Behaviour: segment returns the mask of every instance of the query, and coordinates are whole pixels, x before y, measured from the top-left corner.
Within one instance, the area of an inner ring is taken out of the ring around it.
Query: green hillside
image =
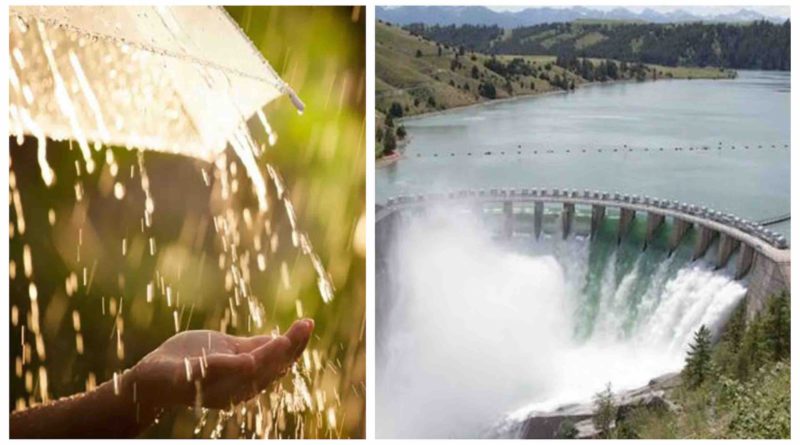
[[[791,24],[788,20],[781,24],[760,21],[739,24],[694,22],[674,24],[640,23],[625,21],[584,20],[564,23],[548,23],[505,30],[497,25],[428,26],[420,24],[413,24],[403,27],[414,35],[420,35],[437,42],[486,53],[529,55],[545,54],[552,55],[605,58],[634,63],[658,64],[669,66],[684,66],[717,67],[737,69],[780,70],[789,71],[791,66],[790,43]]]
[[[486,68],[484,62],[490,58],[486,54],[466,52],[460,54],[458,49],[433,42],[411,34],[400,28],[382,23],[376,23],[376,108],[386,113],[393,102],[400,103],[406,116],[472,104],[488,98],[480,95],[480,86],[490,84],[495,87],[495,98],[505,98],[515,95],[552,91],[556,89],[551,83],[536,76],[518,76],[509,80]],[[566,72],[561,68],[551,66],[550,74],[564,76]],[[538,61],[531,59],[531,64],[544,66],[544,60],[552,62],[555,58],[549,57]],[[505,86],[511,82],[511,94]],[[567,78],[580,80],[566,73]],[[477,71],[477,77],[472,73]]]
[[[692,68],[637,64],[590,58],[580,59],[530,55],[526,56],[492,55],[467,50],[463,47],[437,43],[419,35],[413,35],[404,29],[379,21],[376,25],[376,86],[377,132],[376,155],[389,154],[395,150],[385,150],[383,137],[391,124],[393,134],[399,127],[393,124],[397,118],[474,104],[489,100],[575,89],[585,83],[632,80],[642,81],[664,78],[727,78],[735,76],[735,72],[713,68]],[[597,38],[589,35],[583,38],[587,42]]]

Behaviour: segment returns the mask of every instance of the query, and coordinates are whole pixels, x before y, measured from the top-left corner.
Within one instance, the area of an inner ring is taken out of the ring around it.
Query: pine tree
[[[573,421],[568,418],[560,423],[556,436],[557,439],[573,439],[577,437],[578,431]]]
[[[718,364],[722,373],[732,378],[737,378],[737,364],[745,334],[747,330],[746,309],[746,304],[742,301],[733,312],[730,317],[723,332],[719,343],[715,349],[714,356],[714,362]]]
[[[479,75],[479,71],[477,67],[473,65],[471,70],[471,74],[472,78],[477,79],[478,79]]]
[[[384,146],[383,155],[390,155],[394,153],[397,147],[397,143],[393,132],[389,131],[385,133],[383,142]]]
[[[702,325],[695,334],[692,344],[690,344],[684,368],[684,377],[686,382],[690,388],[695,388],[701,385],[709,375],[711,364],[711,335],[710,330],[704,325]]]
[[[738,354],[736,366],[736,378],[741,381],[745,381],[768,360],[769,354],[768,347],[765,341],[765,335],[766,325],[763,314],[758,314],[749,324],[741,343],[741,348]]]
[[[766,308],[765,339],[766,346],[772,360],[777,361],[790,357],[790,307],[788,295],[785,292],[771,297]]]
[[[617,408],[614,402],[613,393],[609,382],[604,390],[594,395],[594,410],[592,420],[594,426],[598,431],[601,438],[608,438],[617,415]]]

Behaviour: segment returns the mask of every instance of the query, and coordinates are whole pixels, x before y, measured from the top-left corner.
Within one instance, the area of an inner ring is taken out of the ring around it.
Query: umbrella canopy
[[[27,7],[11,6],[10,11],[10,130],[12,135],[75,140],[84,154],[88,171],[93,171],[90,148],[108,144],[182,154],[212,162],[230,142],[240,156],[253,157],[259,153],[243,153],[256,146],[248,139],[245,121],[257,113],[270,132],[260,108],[285,93],[302,112],[302,103],[221,7],[119,6]]]

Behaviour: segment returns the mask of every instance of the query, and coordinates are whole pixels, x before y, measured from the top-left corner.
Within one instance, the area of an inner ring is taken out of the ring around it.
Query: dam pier
[[[618,212],[616,237],[617,245],[627,238],[637,217],[646,223],[642,249],[648,249],[660,229],[668,222],[667,247],[671,256],[691,230],[695,232],[691,257],[692,261],[706,257],[713,244],[717,250],[712,254],[714,266],[719,269],[727,267],[732,257],[736,257],[733,270],[735,280],[745,279],[749,285],[746,297],[748,317],[760,311],[770,295],[790,289],[790,251],[787,239],[761,224],[707,208],[674,201],[642,196],[608,192],[534,188],[518,190],[465,190],[453,192],[391,198],[376,209],[376,245],[386,247],[392,242],[391,234],[404,210],[422,211],[427,207],[448,205],[457,206],[466,204],[469,208],[481,211],[488,206],[501,206],[502,221],[499,236],[507,239],[519,233],[527,233],[538,239],[542,235],[545,217],[545,207],[560,207],[560,235],[564,240],[574,232],[576,208],[590,214],[588,236],[594,238],[608,217],[610,207]],[[532,207],[532,223],[523,224],[514,214]],[[383,253],[378,247],[378,262]],[[785,220],[787,215],[778,219]]]

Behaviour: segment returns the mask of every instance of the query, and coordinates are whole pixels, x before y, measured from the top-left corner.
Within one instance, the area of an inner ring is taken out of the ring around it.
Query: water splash
[[[97,152],[105,151],[109,174],[115,179],[120,169],[109,146],[112,132],[125,133],[127,149],[142,145],[154,146],[186,143],[169,137],[182,132],[178,116],[179,100],[163,81],[142,76],[136,84],[130,80],[150,55],[124,43],[98,42],[97,36],[82,36],[72,30],[36,20],[34,30],[38,38],[31,38],[26,20],[16,15],[16,32],[9,50],[17,65],[11,69],[11,87],[19,99],[9,107],[10,123],[21,145],[27,132],[38,139],[37,158],[44,183],[49,186],[55,183],[55,173],[47,161],[47,138],[37,122],[41,114],[32,115],[32,105],[51,100],[67,123],[70,132],[57,135],[76,141],[83,163],[76,160],[75,207],[86,214],[82,175],[102,174],[103,168],[97,169],[90,146]],[[270,229],[270,197],[265,169],[273,186],[279,191],[277,199],[291,227],[292,244],[312,263],[321,299],[325,304],[333,300],[335,291],[330,277],[305,232],[300,229],[292,202],[278,171],[271,165],[261,165],[258,159],[264,151],[250,132],[245,118],[240,113],[238,129],[226,137],[229,146],[247,175],[247,179],[236,177],[236,162],[228,163],[224,151],[211,158],[212,176],[203,170],[202,179],[209,188],[216,182],[221,184],[226,209],[212,219],[222,248],[219,265],[225,272],[225,289],[230,293],[219,329],[224,332],[231,327],[250,333],[263,328],[267,321],[263,296],[254,295],[251,288],[250,258],[258,258],[258,266],[263,273],[268,266],[259,241],[253,248],[241,244],[242,232],[262,226],[274,254],[279,236]],[[319,377],[319,369],[295,368],[293,376],[293,392],[277,390],[263,393],[229,413],[219,415],[217,426],[210,435],[219,436],[228,420],[244,422],[258,406],[261,419],[256,429],[259,437],[289,435],[285,430],[287,409],[292,413],[315,412],[335,425],[336,415],[332,401],[315,404],[307,403],[310,382]],[[15,327],[21,330],[23,351],[19,359],[19,377],[24,379],[28,398],[17,400],[16,407],[23,408],[49,400],[45,346],[39,323],[38,290],[34,282],[30,249],[24,258],[25,278],[29,280],[30,308],[14,307],[16,311],[28,312],[28,316],[17,315]],[[151,257],[162,255],[153,232],[156,204],[146,166],[144,149],[138,149],[135,167],[131,165],[131,179],[138,173],[140,188],[145,197],[140,228]],[[106,101],[130,102],[153,96],[166,97],[163,115],[146,116],[158,125],[151,136],[136,133],[130,121],[139,117],[120,115],[107,106]],[[156,269],[156,277],[144,289],[147,303],[155,303],[158,289],[177,332],[189,324],[192,309],[181,303],[178,295],[173,299],[170,287]],[[79,225],[77,231],[77,267],[65,279],[67,296],[90,294],[96,259],[90,275],[86,258],[82,256],[83,226]],[[119,365],[125,360],[123,298],[101,296],[101,314],[114,318],[112,335]],[[35,43],[47,67],[48,79],[32,79],[42,82],[34,88],[27,82],[25,70],[31,66],[20,48]],[[25,235],[25,224],[19,192],[13,182],[10,189],[17,219],[10,230],[12,237]],[[225,80],[213,67],[199,66],[213,90],[226,92]],[[235,209],[234,200],[251,191],[259,204],[255,211]],[[76,309],[73,313],[76,353],[83,355],[84,341],[79,322],[81,313]],[[85,59],[87,42],[104,46],[106,54],[98,60]],[[257,115],[263,126],[268,144],[274,146],[278,136],[259,109]],[[110,77],[109,88],[95,91],[89,80],[99,72]],[[113,182],[114,198],[124,201],[129,194],[122,182]],[[37,93],[52,81],[52,99]],[[126,255],[130,247],[127,238],[121,238],[122,256]],[[94,387],[94,374],[89,374],[86,384],[87,389]],[[208,152],[197,152],[197,159],[209,161]],[[259,407],[267,403],[274,412],[270,416]],[[289,90],[292,101],[302,109],[302,102]],[[115,372],[112,379],[117,393],[119,373]],[[123,60],[133,63],[114,67],[114,63]],[[332,370],[341,366],[337,363],[326,363]],[[296,427],[302,429],[302,417],[298,416]],[[27,331],[34,334],[33,340],[24,338]],[[246,318],[246,324],[241,323],[241,311]],[[70,45],[73,41],[79,42],[78,48]],[[30,320],[30,326],[23,324],[21,320]],[[252,429],[241,427],[242,434]],[[204,419],[198,423],[202,431]]]
[[[508,243],[492,239],[487,228],[466,214],[448,209],[417,217],[409,217],[396,235],[399,241],[388,257],[388,275],[389,299],[378,312],[380,318],[377,373],[377,432],[379,437],[479,437],[502,418],[512,423],[521,421],[532,412],[588,400],[609,381],[618,390],[637,388],[658,375],[680,369],[691,334],[703,323],[716,329],[745,294],[745,288],[730,276],[701,261],[694,264],[667,258],[665,253],[651,248],[631,262],[623,261],[623,250],[612,250],[601,261],[591,260],[594,247],[588,239],[578,236],[562,241],[560,236],[547,236],[537,242],[530,238],[517,238]]]

